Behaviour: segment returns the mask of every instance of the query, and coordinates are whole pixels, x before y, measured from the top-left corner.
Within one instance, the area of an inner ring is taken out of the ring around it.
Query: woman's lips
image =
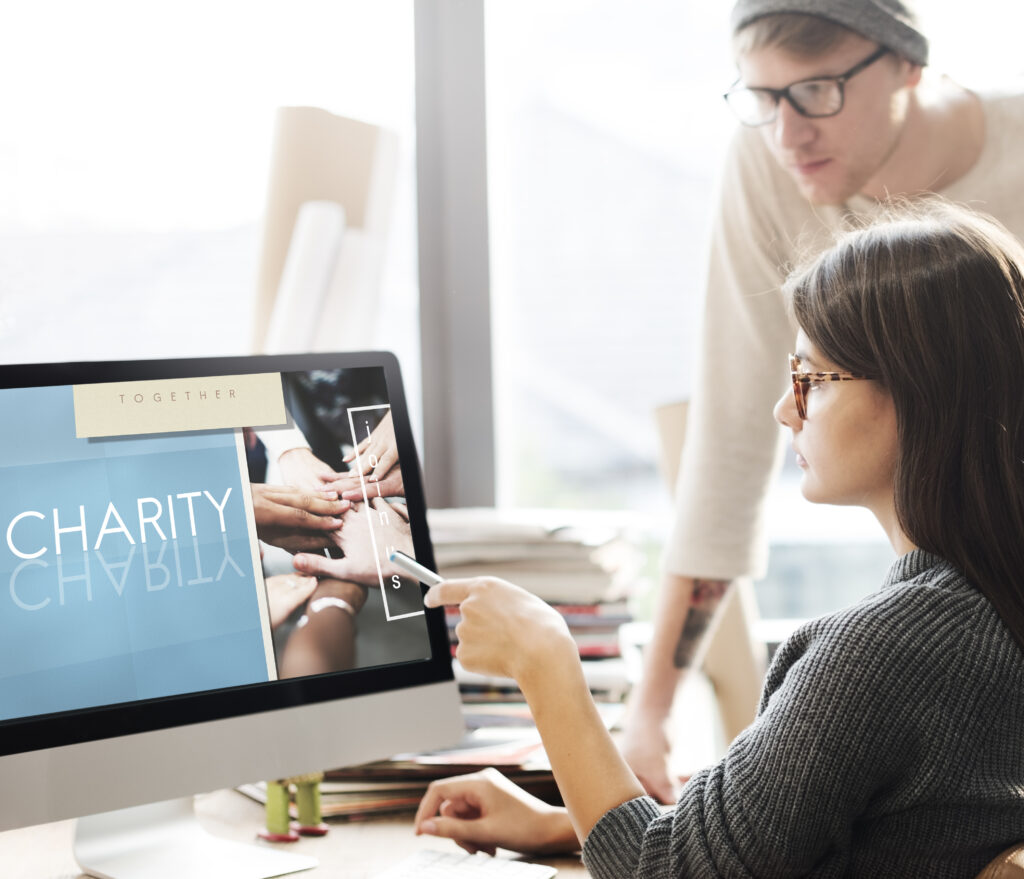
[[[799,452],[795,452],[795,457],[797,465],[802,469],[806,469],[808,465],[806,460]]]

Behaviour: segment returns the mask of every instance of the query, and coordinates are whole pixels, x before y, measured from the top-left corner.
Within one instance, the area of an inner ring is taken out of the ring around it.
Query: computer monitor
[[[386,554],[395,547],[434,567],[421,480],[397,360],[386,352],[0,366],[0,790],[0,830],[79,816],[76,855],[86,872],[123,879],[160,875],[270,876],[313,864],[260,847],[253,857],[231,848],[218,868],[215,843],[189,836],[178,799],[220,788],[257,780],[275,779],[454,743],[463,731],[443,612],[422,607],[423,586],[392,569]],[[324,490],[351,497],[351,507],[310,519],[305,496]],[[325,574],[315,581],[294,574],[295,553],[323,566]],[[158,855],[145,847],[163,841],[171,850]],[[118,810],[157,802],[142,812]]]

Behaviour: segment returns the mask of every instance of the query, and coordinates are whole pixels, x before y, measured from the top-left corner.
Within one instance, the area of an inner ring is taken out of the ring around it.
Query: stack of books
[[[579,604],[567,604],[554,602],[550,605],[563,616],[578,647],[582,659],[599,659],[616,658],[621,656],[619,633],[620,626],[633,620],[627,601],[599,602]],[[458,607],[448,606],[446,610],[446,619],[453,658],[459,641],[454,631],[461,617]]]
[[[326,818],[358,820],[380,814],[414,811],[432,780],[474,772],[490,765],[530,793],[552,804],[562,804],[548,760],[528,708],[524,703],[479,705],[464,711],[466,732],[461,742],[451,748],[421,753],[399,754],[390,759],[327,771],[320,785],[321,813]],[[266,803],[266,784],[260,783],[239,786],[239,791],[262,803]],[[297,816],[293,790],[292,817]],[[618,718],[610,715],[607,724]]]
[[[560,796],[549,766],[541,765],[530,767],[512,763],[502,763],[499,755],[493,754],[486,759],[470,762],[446,761],[422,762],[418,759],[394,759],[327,771],[320,785],[321,813],[324,818],[358,820],[378,815],[415,811],[431,781],[477,771],[487,766],[494,766],[516,784],[535,796],[555,805],[560,804]],[[266,803],[266,783],[240,785],[238,791],[261,803]],[[293,790],[290,811],[293,818],[298,815]]]
[[[637,583],[643,556],[614,528],[587,514],[556,511],[503,511],[491,509],[432,510],[428,515],[438,571],[449,578],[489,575],[509,580],[542,598],[563,615],[577,644],[594,699],[617,702],[625,697],[629,684],[625,663],[621,659],[619,627],[632,620],[628,600]],[[454,663],[464,702],[495,701],[522,698],[516,685],[510,680],[472,674]],[[456,627],[460,619],[458,607],[445,609],[453,654],[457,646]]]
[[[578,604],[553,603],[552,606],[563,616],[578,647],[582,659],[605,659],[622,657],[619,635],[620,626],[633,620],[627,601],[621,601]]]
[[[562,801],[546,754],[528,707],[525,703],[492,703],[463,707],[467,731],[462,741],[454,747],[430,752],[397,755],[390,759],[327,771],[320,785],[321,811],[324,818],[354,821],[390,813],[415,811],[431,781],[477,771],[488,766],[493,767],[528,792],[553,805],[561,805]],[[597,706],[602,719],[609,730],[620,721],[625,706],[602,703]],[[266,803],[266,784],[261,782],[239,786],[238,791],[262,803]],[[292,818],[298,817],[294,799],[291,805]]]
[[[430,510],[428,518],[438,572],[450,578],[489,575],[509,580],[551,603],[577,605],[625,600],[632,593],[642,561],[641,554],[623,538],[619,529],[579,513],[544,510],[496,510],[491,507]]]

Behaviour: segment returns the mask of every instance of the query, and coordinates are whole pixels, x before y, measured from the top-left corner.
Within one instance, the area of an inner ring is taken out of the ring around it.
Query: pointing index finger
[[[455,605],[460,604],[469,596],[471,580],[459,579],[457,580],[449,580],[431,587],[424,597],[424,605],[432,608],[444,605]]]

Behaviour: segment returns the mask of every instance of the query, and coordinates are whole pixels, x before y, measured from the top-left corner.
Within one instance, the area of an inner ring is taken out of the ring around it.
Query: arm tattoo
[[[681,634],[676,646],[673,660],[675,667],[681,669],[690,667],[716,610],[729,588],[730,581],[695,579],[691,598],[691,606],[686,616]]]

